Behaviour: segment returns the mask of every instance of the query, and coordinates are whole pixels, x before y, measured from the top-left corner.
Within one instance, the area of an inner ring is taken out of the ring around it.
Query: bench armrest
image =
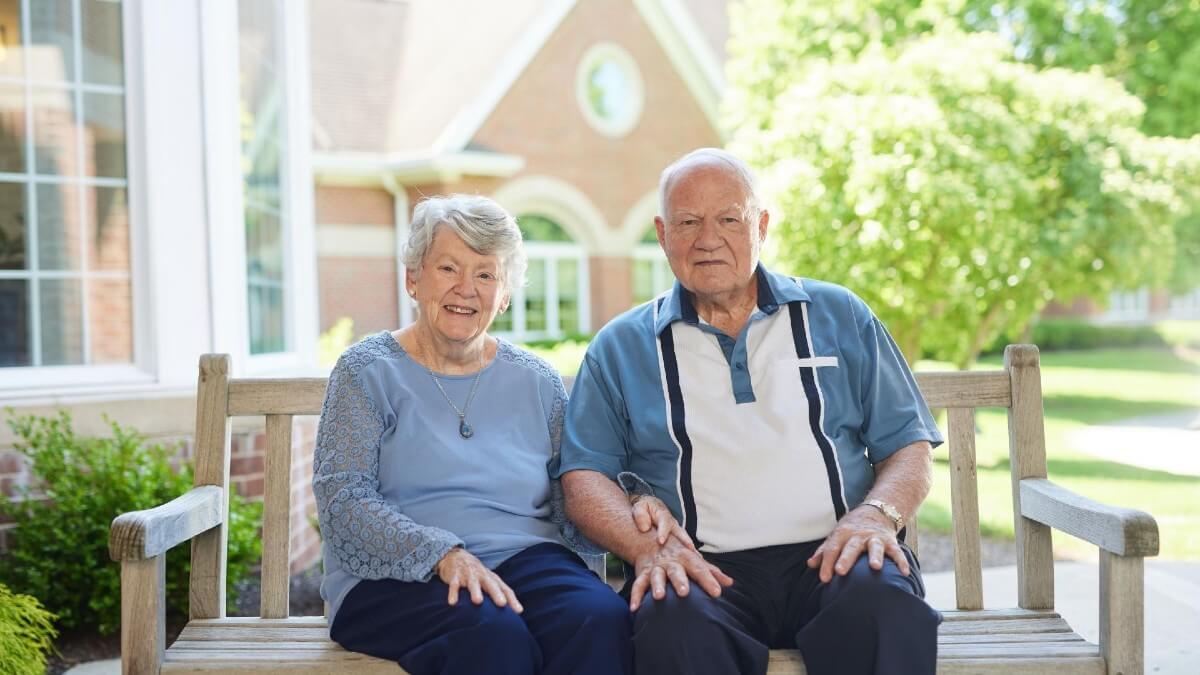
[[[1159,547],[1158,525],[1151,515],[1142,511],[1106,505],[1080,495],[1044,478],[1028,478],[1020,481],[1020,515],[1089,542],[1108,552],[1121,556],[1142,557],[1158,555]]]
[[[223,489],[213,484],[194,488],[168,503],[149,509],[121,514],[114,519],[110,529],[109,550],[111,559],[118,562],[144,560],[160,555],[169,549],[221,524],[223,520]]]

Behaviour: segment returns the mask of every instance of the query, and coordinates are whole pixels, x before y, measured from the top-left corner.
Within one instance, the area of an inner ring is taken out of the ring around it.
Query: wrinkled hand
[[[512,590],[500,577],[490,570],[476,557],[462,548],[454,547],[436,565],[435,572],[441,580],[449,586],[448,605],[456,605],[460,594],[460,589],[468,589],[473,604],[480,606],[483,602],[483,595],[485,591],[495,604],[500,607],[510,606],[518,614],[523,613],[523,607]]]
[[[645,533],[655,528],[657,532],[657,541],[660,547],[665,545],[669,537],[674,536],[689,548],[695,550],[694,542],[683,527],[679,524],[663,501],[656,497],[647,495],[638,495],[632,505],[632,516],[639,532]]]
[[[720,596],[722,587],[729,587],[734,581],[716,566],[708,562],[692,547],[687,546],[680,540],[671,535],[665,545],[659,546],[652,552],[638,556],[634,563],[636,576],[630,592],[630,609],[635,612],[640,605],[648,588],[655,600],[660,600],[666,596],[666,584],[669,579],[678,596],[686,596],[690,591],[689,577],[711,596]]]
[[[882,570],[884,554],[895,562],[901,573],[907,576],[910,571],[908,561],[897,540],[895,527],[891,520],[871,506],[860,506],[843,517],[821,545],[807,561],[808,567],[814,569],[820,566],[819,579],[826,583],[832,580],[834,572],[842,576],[848,573],[860,556],[866,551],[871,569]]]

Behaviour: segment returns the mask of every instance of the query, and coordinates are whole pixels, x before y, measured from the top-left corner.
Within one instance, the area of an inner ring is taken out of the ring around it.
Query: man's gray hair
[[[725,166],[746,189],[748,196],[747,202],[744,206],[748,213],[755,214],[761,209],[757,193],[757,180],[753,172],[745,162],[732,153],[720,148],[701,148],[691,151],[665,168],[660,175],[659,188],[659,212],[665,221],[668,217],[666,211],[668,191],[679,174],[686,169],[702,164],[715,164]]]
[[[403,249],[402,262],[408,269],[419,270],[432,246],[439,227],[446,227],[464,241],[472,250],[482,255],[496,255],[500,260],[500,275],[506,292],[511,293],[513,289],[524,285],[528,261],[522,245],[522,236],[514,217],[492,199],[477,195],[453,194],[426,198],[415,207],[408,238]]]

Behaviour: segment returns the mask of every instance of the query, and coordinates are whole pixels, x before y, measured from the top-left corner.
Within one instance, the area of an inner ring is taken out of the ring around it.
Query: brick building
[[[691,148],[722,144],[716,123],[725,35],[725,0],[687,3],[652,0],[519,0],[497,4],[466,0],[420,3],[313,0],[312,69],[315,191],[321,330],[345,315],[354,320],[356,335],[401,326],[411,320],[401,287],[396,245],[404,239],[412,208],[423,195],[464,192],[490,195],[519,217],[530,258],[529,285],[516,293],[510,311],[498,319],[498,332],[519,340],[592,332],[615,315],[665,288],[672,279],[653,234],[658,172],[668,163]]]

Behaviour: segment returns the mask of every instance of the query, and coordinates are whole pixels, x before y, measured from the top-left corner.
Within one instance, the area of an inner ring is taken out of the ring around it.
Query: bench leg
[[[165,555],[160,555],[150,559],[122,562],[121,575],[121,658],[123,675],[157,675],[160,671],[163,658],[165,635]]]
[[[1144,558],[1119,556],[1101,549],[1100,554],[1100,623],[1099,638],[1101,653],[1106,661],[1109,675],[1142,675],[1144,671]]]

